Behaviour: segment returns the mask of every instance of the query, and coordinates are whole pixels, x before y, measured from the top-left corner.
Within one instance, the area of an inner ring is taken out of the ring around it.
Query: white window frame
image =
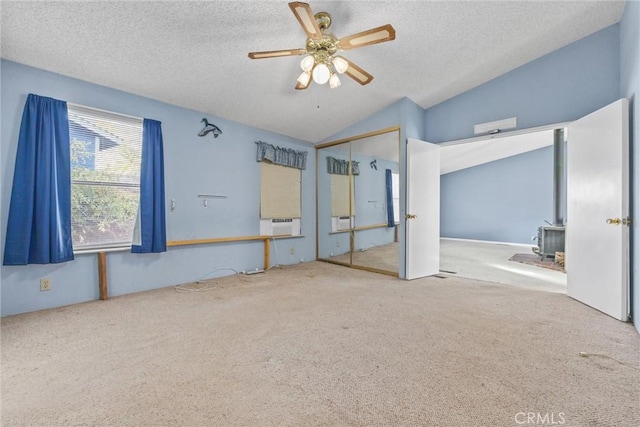
[[[131,214],[130,221],[125,222],[125,228],[134,228],[139,206],[140,179],[139,179],[141,163],[139,163],[137,172],[128,177],[124,176],[121,180],[97,179],[81,179],[74,175],[74,171],[79,169],[98,170],[113,167],[114,161],[118,166],[117,157],[107,159],[111,161],[108,165],[104,163],[106,158],[102,159],[97,156],[101,150],[100,144],[105,140],[117,140],[126,145],[139,138],[139,144],[132,143],[133,152],[141,157],[142,141],[142,118],[130,116],[76,104],[67,103],[70,126],[70,144],[74,144],[74,134],[79,126],[101,136],[95,136],[93,142],[93,158],[89,160],[90,164],[89,168],[74,168],[73,147],[70,147],[72,158],[71,170],[72,174],[71,186],[72,208],[72,233],[74,252],[82,253],[131,247],[133,239],[133,232],[125,239],[107,239],[84,244],[78,241],[77,226],[79,220],[78,213],[74,208],[74,196],[79,189],[85,187],[122,189],[122,191],[135,192],[129,200],[136,199],[135,210],[132,205],[130,210],[136,211],[135,215]],[[89,222],[93,218],[89,214]],[[134,155],[134,162],[138,159]]]

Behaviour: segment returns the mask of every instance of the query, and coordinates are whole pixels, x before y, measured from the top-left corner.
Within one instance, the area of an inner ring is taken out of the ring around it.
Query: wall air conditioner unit
[[[354,223],[355,225],[355,218],[353,215],[350,220],[349,216],[332,216],[332,232],[340,231],[349,230]]]
[[[261,219],[260,224],[260,234],[263,235],[275,236],[282,235],[300,235],[300,218],[273,218],[271,219]]]
[[[342,230],[349,229],[350,227],[350,220],[349,216],[342,216],[338,217],[338,230]]]

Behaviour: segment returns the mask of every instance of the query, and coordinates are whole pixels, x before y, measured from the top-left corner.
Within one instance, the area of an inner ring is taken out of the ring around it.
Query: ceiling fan
[[[372,82],[373,76],[345,58],[335,54],[340,51],[395,40],[395,29],[389,24],[374,28],[339,39],[327,29],[331,26],[331,15],[326,12],[320,12],[314,15],[308,3],[298,2],[289,2],[289,6],[307,35],[306,48],[256,52],[252,52],[247,55],[252,59],[258,59],[299,55],[306,55],[301,62],[302,74],[298,77],[295,89],[307,89],[312,79],[318,84],[324,84],[328,82],[331,88],[339,87],[341,83],[338,74],[344,73],[362,85]]]

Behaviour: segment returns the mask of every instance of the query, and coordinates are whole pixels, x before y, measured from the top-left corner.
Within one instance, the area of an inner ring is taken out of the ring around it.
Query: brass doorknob
[[[405,219],[413,219],[417,218],[417,215],[411,214],[406,214],[405,217]]]
[[[619,218],[608,218],[606,221],[607,224],[614,225],[620,225],[622,222],[623,221]]]

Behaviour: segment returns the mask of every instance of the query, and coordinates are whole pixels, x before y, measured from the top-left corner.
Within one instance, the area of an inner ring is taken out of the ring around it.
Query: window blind
[[[353,177],[352,175],[345,175],[331,174],[331,204],[332,216],[336,217],[341,216],[351,216],[355,215],[355,191]],[[349,201],[349,186],[351,182],[351,208]]]
[[[275,165],[264,161],[260,163],[261,165],[261,193],[260,216],[262,219],[273,218],[301,218],[301,170],[290,167]]]
[[[115,113],[69,104],[68,109],[71,151],[71,168],[72,226],[73,245],[75,249],[85,249],[126,245],[131,243],[139,201],[142,134],[142,119],[121,115]]]

